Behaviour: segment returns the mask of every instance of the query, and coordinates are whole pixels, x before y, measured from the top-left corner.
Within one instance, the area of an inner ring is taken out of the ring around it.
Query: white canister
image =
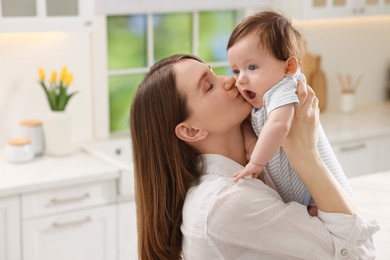
[[[31,144],[33,148],[34,152],[36,156],[42,155],[45,147],[44,135],[43,133],[42,122],[38,120],[25,120],[21,122],[20,121],[21,131],[21,136],[29,138],[31,140]]]
[[[355,109],[355,102],[356,97],[354,93],[342,93],[341,98],[341,111],[345,113],[350,113],[354,111]]]
[[[28,138],[15,138],[17,139],[12,139],[8,141],[6,145],[5,150],[6,159],[10,162],[16,163],[25,162],[31,161],[34,157],[34,151],[31,145],[31,140]]]

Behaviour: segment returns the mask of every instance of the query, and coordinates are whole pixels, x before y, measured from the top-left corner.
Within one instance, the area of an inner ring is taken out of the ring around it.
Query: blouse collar
[[[238,163],[229,158],[222,155],[216,154],[204,154],[200,156],[202,158],[204,163],[205,173],[211,173],[226,177],[231,177],[234,173],[239,171],[243,169],[244,167]]]

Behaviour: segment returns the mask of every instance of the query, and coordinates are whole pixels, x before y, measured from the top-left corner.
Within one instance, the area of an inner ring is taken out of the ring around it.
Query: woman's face
[[[180,93],[187,97],[187,104],[190,110],[190,116],[186,121],[191,126],[208,132],[208,134],[223,134],[235,127],[240,126],[243,121],[249,114],[252,108],[250,104],[246,102],[235,87],[235,81],[233,77],[222,76],[218,76],[214,74],[208,65],[192,59],[185,59],[174,65],[177,88]]]

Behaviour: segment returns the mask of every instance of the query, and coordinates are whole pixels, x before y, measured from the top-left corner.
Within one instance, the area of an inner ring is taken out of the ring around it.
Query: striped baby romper
[[[279,148],[270,161],[265,166],[279,194],[285,202],[295,201],[307,206],[314,201],[300,178],[289,164],[287,157],[282,148]],[[297,84],[297,79],[301,79],[305,83],[305,78],[303,74],[299,72],[292,77],[286,77],[274,86],[264,94],[264,107],[260,109],[253,108],[251,118],[252,126],[257,136],[259,136],[270,112],[278,107],[289,104],[298,104],[299,102],[296,92]],[[322,127],[320,123],[318,142],[317,148],[322,159],[333,175],[352,198],[353,196],[352,189],[333,151]]]

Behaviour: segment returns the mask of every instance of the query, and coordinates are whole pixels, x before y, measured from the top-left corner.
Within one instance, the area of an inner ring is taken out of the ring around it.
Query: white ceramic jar
[[[28,138],[17,138],[15,139],[8,140],[8,141],[5,148],[5,152],[6,158],[9,162],[16,163],[26,162],[31,161],[34,157],[34,151],[31,144],[31,140]]]
[[[352,113],[355,109],[355,94],[353,93],[342,93],[341,98],[341,111],[345,113]]]
[[[31,140],[31,144],[35,155],[38,156],[43,154],[45,146],[44,136],[43,133],[42,122],[38,120],[25,120],[20,122],[21,130],[21,136],[29,138]]]

